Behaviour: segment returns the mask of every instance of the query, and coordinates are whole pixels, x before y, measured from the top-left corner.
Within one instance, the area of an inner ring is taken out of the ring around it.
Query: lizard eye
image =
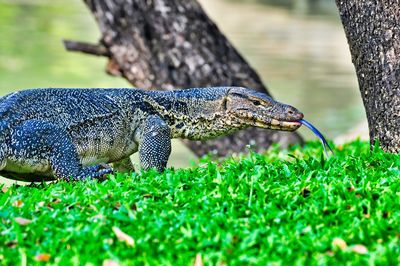
[[[257,100],[255,100],[254,99],[253,104],[257,106],[261,105],[261,102]]]

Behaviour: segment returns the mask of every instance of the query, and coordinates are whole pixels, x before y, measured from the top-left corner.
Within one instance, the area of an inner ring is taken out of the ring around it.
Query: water
[[[335,7],[328,1],[322,1],[324,9],[311,9],[306,0],[280,2],[276,1],[250,1],[200,0],[201,4],[239,51],[258,72],[270,89],[273,96],[280,101],[291,104],[303,111],[306,118],[319,128],[329,138],[333,138],[350,129],[365,118],[354,72],[345,38]],[[16,90],[34,87],[125,87],[130,85],[121,78],[111,77],[104,73],[106,59],[82,54],[66,52],[62,45],[61,39],[69,39],[96,42],[100,37],[97,26],[81,0],[68,1],[52,0],[0,0],[0,96]],[[187,166],[194,157],[185,147],[174,142],[174,152],[170,161],[172,166]],[[312,136],[306,129],[301,131],[308,139]]]

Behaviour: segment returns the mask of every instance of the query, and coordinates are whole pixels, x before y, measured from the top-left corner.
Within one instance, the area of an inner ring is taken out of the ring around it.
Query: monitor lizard
[[[172,91],[147,91],[129,88],[111,89],[73,89],[59,88],[29,89],[12,93],[0,99],[0,175],[17,180],[32,181],[43,181],[60,179],[69,180],[78,180],[101,177],[114,171],[108,164],[129,160],[129,156],[138,151],[141,167],[146,170],[153,168],[161,172],[165,169],[171,150],[171,138],[183,138],[193,140],[205,140],[228,134],[249,127],[255,127],[289,131],[293,131],[300,127],[303,114],[293,107],[276,101],[264,94],[250,89],[239,87],[215,87],[211,88],[196,88]]]

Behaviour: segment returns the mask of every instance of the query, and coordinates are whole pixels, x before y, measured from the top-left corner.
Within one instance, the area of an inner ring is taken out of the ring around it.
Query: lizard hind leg
[[[50,170],[56,179],[63,179],[68,181],[72,178],[74,180],[80,180],[88,178],[98,178],[113,172],[112,168],[103,164],[99,164],[90,166],[82,167],[76,148],[67,132],[64,130],[49,122],[36,120],[28,120],[15,128],[12,138],[14,156],[19,157],[23,161],[33,164],[32,158],[40,158],[41,160],[48,161],[50,165]],[[32,165],[32,169],[36,167],[36,165]]]
[[[0,170],[2,170],[6,165],[7,149],[8,151],[7,142],[7,136],[9,135],[10,127],[8,121],[4,120],[1,120],[0,123]]]

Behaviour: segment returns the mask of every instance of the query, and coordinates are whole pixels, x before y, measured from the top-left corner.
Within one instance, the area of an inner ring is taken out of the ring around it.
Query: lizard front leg
[[[167,124],[157,115],[152,115],[147,118],[143,124],[140,129],[139,146],[139,157],[141,166],[144,170],[148,170],[154,168],[161,172],[166,168],[167,162],[171,152],[171,131]]]

